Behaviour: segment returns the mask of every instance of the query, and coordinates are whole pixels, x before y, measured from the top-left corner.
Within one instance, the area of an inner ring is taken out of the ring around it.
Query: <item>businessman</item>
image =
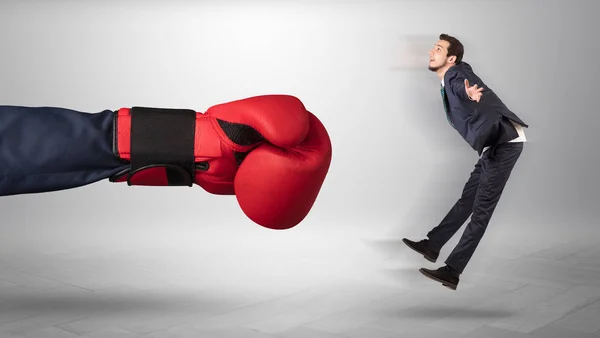
[[[457,288],[460,276],[474,253],[484,234],[513,168],[521,154],[526,139],[523,130],[527,125],[501,101],[499,97],[476,75],[469,64],[463,61],[464,48],[460,40],[446,34],[441,34],[429,53],[429,70],[436,73],[441,81],[440,90],[444,108],[448,122],[479,155],[479,159],[464,186],[461,196],[440,223],[429,231],[425,239],[414,241],[404,238],[403,242],[431,262],[436,262],[441,249],[460,228],[471,217],[458,243],[445,261],[445,265],[435,270],[421,268],[419,272],[453,290]]]

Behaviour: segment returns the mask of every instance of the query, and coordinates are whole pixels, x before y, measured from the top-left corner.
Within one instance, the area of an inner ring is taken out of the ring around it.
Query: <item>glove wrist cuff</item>
[[[196,112],[188,109],[169,109],[145,107],[120,108],[113,116],[114,131],[113,138],[113,150],[116,156],[130,162],[130,168],[125,172],[110,180],[126,180],[129,185],[145,185],[192,186],[196,169],[204,169],[206,163],[196,164],[194,151],[196,128]]]

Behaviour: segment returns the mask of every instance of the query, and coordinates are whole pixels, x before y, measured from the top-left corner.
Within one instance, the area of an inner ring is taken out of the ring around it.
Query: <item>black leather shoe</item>
[[[435,263],[439,255],[439,252],[434,251],[429,248],[428,243],[429,245],[428,239],[424,239],[418,242],[412,241],[406,238],[401,239],[408,247],[421,254],[429,261]]]
[[[422,274],[427,277],[438,282],[442,283],[442,285],[456,291],[457,286],[459,282],[459,274],[446,265],[435,270],[432,270],[423,268],[419,269]]]

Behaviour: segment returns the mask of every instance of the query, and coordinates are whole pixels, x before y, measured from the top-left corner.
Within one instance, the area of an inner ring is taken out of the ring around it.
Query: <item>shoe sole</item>
[[[457,285],[450,284],[445,281],[434,276],[428,273],[422,269],[419,269],[419,270],[422,274],[428,278],[438,282],[442,284],[444,286],[452,290],[456,290],[457,289]]]
[[[434,259],[426,255],[422,252],[419,251],[415,248],[408,242],[404,239],[402,239],[403,243],[405,243],[409,248],[418,253],[422,255],[427,260],[433,263],[434,263],[438,260],[436,259]]]

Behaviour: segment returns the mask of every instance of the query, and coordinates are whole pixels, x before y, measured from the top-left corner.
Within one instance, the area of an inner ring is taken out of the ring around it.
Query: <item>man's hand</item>
[[[468,96],[470,100],[479,102],[480,99],[482,95],[482,92],[484,88],[478,88],[477,84],[473,85],[474,86],[469,86],[469,82],[466,78],[464,82],[465,84],[465,88],[467,95]]]

